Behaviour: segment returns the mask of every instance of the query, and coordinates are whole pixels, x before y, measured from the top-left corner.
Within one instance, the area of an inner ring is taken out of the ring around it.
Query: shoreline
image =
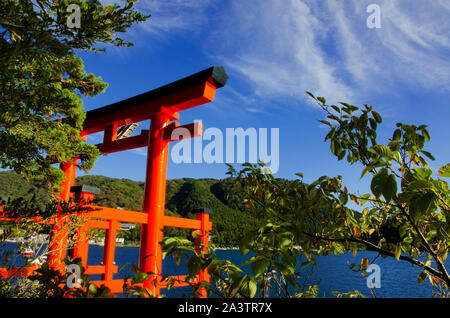
[[[9,243],[31,243],[29,242],[40,244],[48,244],[48,241],[41,241],[21,240],[16,240],[6,239],[8,240],[4,240],[4,242]],[[122,244],[116,243],[115,247],[129,247],[138,248],[141,246],[138,244],[132,244],[134,243],[126,244]],[[239,248],[237,247],[216,247],[215,250],[239,250]],[[89,243],[89,246],[98,246],[102,247],[105,245],[101,243]]]
[[[130,247],[139,248],[140,246],[141,245],[131,244],[116,244],[116,247]],[[239,250],[239,247],[216,247],[215,250]],[[99,246],[102,244],[88,244],[91,245],[95,245]]]
[[[12,243],[31,243],[29,242],[40,244],[48,244],[48,241],[42,241],[22,240],[15,240],[7,239],[3,242]],[[114,247],[128,247],[139,248],[140,244],[133,243],[127,244],[116,243]],[[226,250],[224,251],[231,250],[239,250],[239,247],[216,247],[215,250]],[[105,245],[102,243],[98,242],[91,242],[90,241],[89,246],[98,246],[102,247]],[[298,246],[293,247],[300,250],[302,249]]]

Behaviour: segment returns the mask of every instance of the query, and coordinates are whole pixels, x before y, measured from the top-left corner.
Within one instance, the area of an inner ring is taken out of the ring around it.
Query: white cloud
[[[207,18],[205,12],[212,2],[209,0],[204,0],[200,1],[194,0],[140,0],[137,4],[137,8],[147,13],[151,13],[152,17],[145,23],[140,25],[145,31],[158,36],[165,36],[173,32],[190,30],[203,24]]]
[[[245,111],[253,113],[265,113],[264,111],[258,108],[252,107],[247,107],[246,106]]]
[[[380,1],[382,20],[382,29],[369,29],[366,25],[367,14],[366,9],[371,2],[357,0],[341,2],[332,0],[319,3],[312,0],[303,1],[265,1],[263,5],[257,1],[246,1],[233,5],[235,18],[231,21],[238,32],[247,34],[237,36],[235,53],[227,56],[226,62],[229,67],[245,76],[254,86],[255,93],[266,96],[275,95],[289,96],[293,91],[307,89],[324,96],[333,102],[340,100],[355,100],[366,102],[369,94],[390,91],[396,84],[447,90],[450,85],[449,39],[450,27],[448,7],[443,1],[436,3],[428,1]],[[250,19],[246,20],[247,12],[251,12]],[[249,26],[257,22],[257,27]]]
[[[135,154],[138,155],[142,156],[147,157],[148,152],[147,147],[144,147],[140,148],[135,148],[130,150],[130,152]]]
[[[448,7],[439,6],[436,2],[415,1],[413,5],[405,1],[393,2],[384,0],[381,4],[383,15],[383,28],[378,37],[382,47],[383,51],[390,60],[385,62],[385,66],[390,68],[388,74],[396,77],[414,85],[419,85],[428,89],[437,89],[448,90],[450,86],[450,63],[448,59],[450,52],[450,23],[448,18],[450,11]],[[382,53],[381,48],[377,52]]]
[[[360,17],[363,19],[355,19],[355,15],[359,12],[362,12],[361,8],[357,9],[348,2],[345,5],[341,2],[331,1],[327,2],[329,12],[333,13],[329,26],[333,30],[333,40],[336,44],[336,51],[330,54],[336,54],[339,58],[339,66],[341,72],[347,72],[350,77],[349,80],[352,84],[361,87],[370,85],[370,78],[374,75],[380,73],[380,68],[375,62],[376,58],[368,52],[373,50],[366,44],[371,41],[362,34],[361,30],[365,26],[360,22],[364,20],[364,16]],[[350,16],[347,14],[350,11],[356,13]]]
[[[382,29],[370,29],[365,25],[368,14],[365,8],[374,1],[368,0],[329,1],[295,0],[198,1],[192,0],[152,1],[140,1],[141,6],[154,15],[149,22],[143,25],[144,30],[162,37],[177,32],[192,31],[200,27],[209,34],[203,45],[208,56],[224,64],[231,76],[247,86],[245,94],[242,87],[234,84],[234,91],[227,94],[246,106],[256,102],[287,98],[311,100],[303,93],[304,88],[324,97],[330,102],[347,101],[358,103],[369,102],[371,94],[389,92],[397,85],[407,84],[412,87],[447,90],[450,86],[450,63],[448,59],[450,48],[450,23],[448,18],[450,6],[446,0],[429,1],[425,0],[380,0],[376,2],[381,7]]]
[[[326,94],[332,100],[341,100],[351,97],[353,93],[350,87],[338,77],[338,70],[336,61],[321,48],[321,44],[328,32],[327,25],[322,22],[320,17],[313,12],[315,4],[307,4],[301,1],[266,1],[262,3],[258,1],[233,2],[231,10],[223,19],[228,22],[223,28],[223,33],[215,33],[215,39],[222,38],[229,46],[223,49],[231,53],[221,55],[226,56],[224,60],[225,66],[244,76],[253,88],[255,94],[263,98],[282,96],[305,97],[304,89],[319,93]]]

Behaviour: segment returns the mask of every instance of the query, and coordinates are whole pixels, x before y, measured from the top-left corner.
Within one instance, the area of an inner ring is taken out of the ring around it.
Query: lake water
[[[335,297],[333,292],[338,291],[342,293],[358,290],[367,297],[371,297],[366,279],[359,273],[350,270],[348,264],[355,263],[360,265],[362,257],[371,260],[377,255],[373,252],[359,251],[355,257],[350,253],[338,255],[322,256],[317,258],[318,267],[311,276],[309,282],[319,284],[319,297]],[[403,298],[418,298],[431,297],[432,289],[427,279],[421,286],[417,282],[417,276],[422,272],[419,268],[403,261],[397,261],[390,258],[385,259],[378,257],[374,263],[380,267],[380,288],[373,289],[377,297]],[[139,247],[116,247],[115,254],[115,261],[119,269],[126,264],[123,269],[114,275],[114,279],[119,279],[127,275],[132,275],[129,264],[138,264],[139,252]],[[238,250],[216,250],[217,256],[223,259],[228,259],[239,267],[250,255],[242,256]],[[183,275],[187,273],[186,269],[182,266],[177,267],[172,259],[164,259],[163,264],[163,275]],[[88,265],[100,265],[103,255],[103,247],[92,244],[89,248]],[[190,287],[185,288],[173,288],[168,291],[163,289],[161,293],[169,297],[190,296]],[[7,243],[7,249],[15,248],[15,243]],[[91,280],[100,279],[100,275],[92,275]],[[251,271],[249,264],[242,269]],[[307,274],[309,268],[305,268],[301,273]],[[447,259],[446,266],[450,265]]]

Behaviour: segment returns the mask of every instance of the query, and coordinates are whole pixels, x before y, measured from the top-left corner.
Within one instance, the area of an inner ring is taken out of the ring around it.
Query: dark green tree
[[[132,45],[116,35],[125,32],[135,23],[145,21],[149,16],[134,10],[135,0],[125,0],[123,6],[113,4],[105,6],[98,0],[81,1],[55,0],[1,0],[0,5],[0,67],[2,71],[0,75],[0,164],[2,168],[12,169],[35,182],[45,183],[52,189],[62,181],[64,176],[61,170],[52,164],[59,162],[68,162],[74,157],[80,158],[79,168],[89,171],[99,154],[95,146],[84,143],[80,134],[85,116],[81,96],[94,96],[104,91],[108,85],[101,78],[85,72],[82,60],[76,56],[77,51],[100,52],[106,49],[100,45],[128,46]],[[73,21],[78,13],[79,25],[74,26]]]

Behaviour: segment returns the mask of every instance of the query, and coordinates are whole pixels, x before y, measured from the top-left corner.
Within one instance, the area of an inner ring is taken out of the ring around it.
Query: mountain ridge
[[[236,246],[240,238],[249,231],[257,228],[262,222],[249,215],[242,203],[243,196],[233,190],[234,184],[231,178],[220,179],[206,178],[199,179],[187,178],[166,180],[166,215],[195,218],[192,209],[203,207],[212,210],[211,220],[213,224],[212,236],[216,245],[221,247]],[[76,178],[76,185],[90,185],[100,189],[100,193],[95,196],[94,204],[102,206],[138,211],[142,211],[142,206],[144,191],[144,182],[136,181],[124,178],[120,179],[97,175],[84,175]],[[0,195],[12,198],[22,197],[30,200],[35,196],[36,203],[43,205],[48,198],[44,189],[40,187],[35,187],[27,182],[13,171],[2,171],[0,175]],[[170,229],[165,229],[165,233],[188,235],[186,231]],[[139,231],[134,231],[133,237],[128,237],[129,240],[139,240]]]

